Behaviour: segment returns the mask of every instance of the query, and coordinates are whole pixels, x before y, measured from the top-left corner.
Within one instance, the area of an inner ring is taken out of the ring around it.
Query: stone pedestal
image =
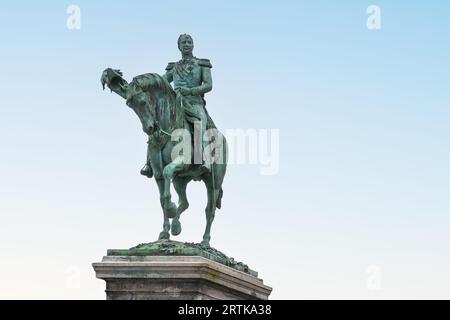
[[[106,298],[110,300],[165,300],[174,299],[205,300],[214,299],[223,300],[228,299],[232,300],[239,299],[267,300],[273,288],[264,285],[262,280],[256,277],[256,273],[250,274],[201,256],[145,255],[110,255],[103,257],[102,262],[92,264],[98,278],[106,281]]]

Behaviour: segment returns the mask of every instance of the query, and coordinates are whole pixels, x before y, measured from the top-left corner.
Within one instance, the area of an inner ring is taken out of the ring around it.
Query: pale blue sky
[[[138,175],[145,158],[146,140],[138,120],[119,97],[101,89],[99,78],[105,67],[120,68],[127,79],[146,72],[162,73],[167,63],[180,59],[176,43],[179,33],[190,33],[194,38],[196,56],[212,60],[214,89],[207,95],[208,109],[221,130],[240,128],[280,129],[280,172],[274,176],[261,176],[257,165],[230,166],[224,185],[223,209],[217,212],[211,245],[257,269],[266,283],[274,288],[272,299],[335,298],[450,298],[450,203],[449,196],[450,80],[449,5],[437,0],[419,3],[408,1],[348,1],[344,4],[330,1],[230,1],[213,4],[209,1],[134,1],[122,2],[100,1],[18,1],[2,4],[0,14],[0,91],[0,212],[2,219],[0,230],[0,298],[69,298],[104,299],[104,283],[96,279],[90,263],[99,261],[108,248],[125,248],[155,240],[162,226],[162,217],[155,183]],[[188,188],[191,206],[182,219],[183,234],[175,240],[200,241],[204,226],[204,185],[192,183]],[[381,8],[382,30],[372,32],[366,28],[366,8],[373,3]],[[66,7],[73,3],[81,8],[81,30],[67,30]],[[369,291],[367,267],[376,265],[381,271],[381,289]]]

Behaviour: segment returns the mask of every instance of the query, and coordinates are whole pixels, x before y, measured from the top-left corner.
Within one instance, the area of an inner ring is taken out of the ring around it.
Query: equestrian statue
[[[194,41],[190,35],[182,34],[178,39],[178,46],[183,58],[175,63],[171,62],[167,65],[165,74],[161,76],[155,73],[149,73],[136,76],[130,83],[125,80],[120,70],[108,68],[102,74],[101,83],[126,100],[126,105],[132,109],[140,119],[143,131],[148,135],[147,160],[141,171],[142,175],[155,179],[160,193],[160,200],[164,218],[163,229],[159,235],[159,240],[170,238],[170,233],[174,236],[181,234],[180,216],[189,206],[186,194],[187,184],[192,180],[204,182],[207,190],[206,225],[201,244],[209,247],[211,226],[215,216],[216,209],[220,209],[223,192],[222,187],[227,165],[227,144],[225,138],[217,129],[205,107],[206,103],[204,95],[212,90],[211,65],[209,59],[200,59],[193,56]],[[178,196],[178,206],[172,202],[170,189],[172,183]]]

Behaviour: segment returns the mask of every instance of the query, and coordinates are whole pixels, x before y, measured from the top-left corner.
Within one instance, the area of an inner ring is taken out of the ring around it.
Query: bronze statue
[[[186,185],[193,180],[202,180],[207,188],[206,226],[202,244],[209,246],[211,225],[214,219],[216,208],[220,208],[223,193],[222,185],[226,170],[227,149],[226,140],[217,130],[205,107],[204,94],[212,90],[211,67],[209,60],[195,58],[192,53],[193,43],[191,36],[184,34],[178,38],[178,47],[182,54],[182,59],[176,63],[169,63],[164,76],[150,73],[137,76],[129,83],[123,79],[121,71],[108,68],[103,72],[101,80],[104,89],[105,85],[126,100],[126,104],[135,111],[141,121],[144,131],[148,136],[147,162],[140,172],[149,177],[154,176],[159,189],[164,218],[163,228],[158,239],[170,239],[169,229],[174,236],[181,233],[180,215],[189,207],[186,195]],[[178,152],[179,131],[188,133],[188,143],[190,148],[181,148],[182,152]],[[178,207],[171,200],[170,185],[171,181],[179,197]],[[173,80],[175,90],[169,85]],[[195,138],[200,138],[200,144]],[[201,157],[198,162],[199,153]]]

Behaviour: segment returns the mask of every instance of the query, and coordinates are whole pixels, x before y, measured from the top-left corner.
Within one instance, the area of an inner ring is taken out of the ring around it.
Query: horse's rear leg
[[[205,210],[206,218],[206,226],[205,230],[201,244],[209,247],[210,243],[210,235],[212,223],[215,217],[216,203],[219,192],[220,189],[215,189],[212,183],[206,182],[208,201],[207,206]]]

